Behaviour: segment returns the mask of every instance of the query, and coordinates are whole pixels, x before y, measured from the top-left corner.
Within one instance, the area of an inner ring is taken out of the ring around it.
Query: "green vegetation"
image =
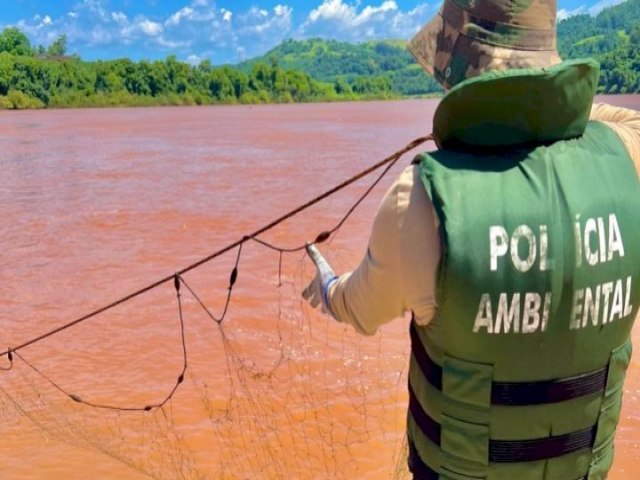
[[[562,58],[577,58],[590,56],[600,60],[602,72],[598,89],[599,93],[640,93],[640,0],[628,0],[621,4],[604,10],[594,17],[587,15],[575,16],[560,22],[558,26],[558,46]]]
[[[237,67],[247,72],[257,62],[276,62],[282,67],[303,70],[314,78],[327,82],[332,82],[338,92],[347,84],[352,86],[361,78],[386,78],[391,84],[392,91],[404,96],[441,93],[442,89],[413,59],[406,49],[406,43],[402,41],[376,41],[352,44],[330,40],[311,39],[302,41],[289,40],[259,58],[241,64]],[[601,62],[602,72],[599,88],[599,93],[640,93],[640,0],[627,0],[622,4],[606,9],[596,16],[580,15],[558,22],[558,45],[561,56],[566,59],[586,57],[594,57]]]
[[[325,82],[333,83],[337,88],[346,84],[353,86],[359,82],[371,81],[388,82],[391,86],[392,91],[404,96],[411,95],[423,95],[443,91],[438,83],[425,73],[408,52],[405,41],[376,41],[354,44],[332,40],[311,39],[300,41],[288,40],[262,57],[243,63],[238,66],[242,71],[249,71],[256,62],[276,62],[284,68],[298,69],[309,73],[312,77]]]
[[[239,103],[280,103],[395,98],[406,96],[438,94],[443,91],[410,56],[403,41],[374,41],[357,44],[316,39],[298,41],[288,40],[261,57],[235,66],[214,67],[208,60],[195,67],[179,61],[173,55],[162,61],[146,61],[134,62],[128,59],[88,62],[67,54],[67,39],[65,35],[54,40],[48,47],[31,45],[29,39],[19,29],[12,27],[0,32],[0,109],[16,109],[54,107],[79,107],[228,104]],[[640,0],[629,0],[605,10],[595,17],[580,15],[558,22],[558,47],[563,58],[595,57],[602,64],[599,93],[639,93],[640,87]]]
[[[7,28],[0,35],[0,108],[17,109],[51,107],[103,107],[107,106],[188,105],[247,103],[279,103],[348,100],[398,97],[388,79],[363,77],[348,82],[328,83],[314,79],[307,73],[297,70],[285,70],[275,62],[255,62],[247,72],[227,66],[215,68],[207,60],[196,66],[191,66],[171,56],[162,61],[146,61],[134,62],[128,59],[107,61],[85,62],[78,58],[66,56],[66,36],[59,37],[47,48],[41,47],[33,48],[25,35],[16,28]]]

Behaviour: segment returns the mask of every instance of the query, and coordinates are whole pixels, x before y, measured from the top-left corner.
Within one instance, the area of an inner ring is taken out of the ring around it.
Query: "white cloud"
[[[288,6],[277,4],[274,8],[274,12],[276,16],[280,16],[281,17],[286,16],[290,16],[292,12],[292,8]]]
[[[199,65],[205,58],[195,54],[191,54],[186,58],[186,62],[190,64],[191,65]]]
[[[362,2],[349,3],[342,0],[323,0],[322,4],[310,12],[306,21],[298,28],[297,37],[303,37],[317,36],[349,41],[357,41],[374,38],[399,38],[408,39],[437,12],[438,4],[421,3],[411,10],[406,12],[401,10],[395,0],[386,0],[374,5],[363,5]]]
[[[262,54],[288,38],[307,38],[313,36],[351,41],[357,41],[373,38],[408,38],[437,11],[438,3],[422,3],[411,10],[401,10],[396,0],[316,0],[317,7],[310,12],[300,27],[294,28],[294,6],[282,0],[269,9],[259,6],[242,10],[223,8],[215,0],[186,0],[173,11],[163,16],[127,16],[127,9],[109,7],[118,3],[111,0],[76,0],[74,7],[57,17],[45,15],[21,21],[19,25],[35,44],[47,45],[62,33],[67,34],[70,51],[91,58],[91,48],[109,49],[116,55],[149,58],[163,58],[170,53],[182,58],[215,58],[225,62],[249,58]]]
[[[95,46],[100,45],[106,45],[111,44],[114,38],[113,34],[109,31],[103,28],[98,26],[93,30],[89,33],[90,40],[90,44]]]
[[[229,22],[231,21],[233,17],[233,13],[230,11],[224,8],[223,7],[220,11],[221,14],[223,19],[225,22]]]
[[[75,9],[76,12],[88,13],[92,17],[96,18],[103,21],[109,21],[109,16],[108,12],[104,6],[102,0],[85,0],[76,6]]]
[[[564,20],[573,16],[584,14],[588,14],[595,18],[602,10],[622,3],[627,0],[602,0],[590,6],[583,4],[573,9],[559,9],[557,13],[557,21]]]
[[[192,6],[186,6],[171,15],[164,23],[165,27],[170,27],[174,29],[180,28],[189,29],[188,24],[199,23],[204,23],[214,21],[217,17],[215,9],[206,5],[200,5],[192,4]],[[197,31],[192,31],[191,34],[197,34]]]
[[[192,45],[190,41],[184,41],[167,39],[162,35],[155,37],[154,42],[158,45],[170,49],[183,49],[188,48]]]
[[[408,12],[398,12],[394,15],[391,23],[389,27],[391,31],[396,32],[395,35],[399,38],[410,38],[436,13],[438,6],[425,3],[423,3]],[[393,35],[389,35],[391,38]]]
[[[588,12],[591,16],[595,16],[605,9],[622,3],[626,0],[601,0],[594,5],[589,8]]]
[[[557,13],[557,21],[559,21],[578,15],[587,13],[585,5],[582,5],[572,10],[564,9],[559,9]]]
[[[312,10],[309,15],[309,22],[312,23],[321,20],[333,20],[354,26],[361,25],[369,21],[377,14],[398,10],[397,3],[392,0],[384,1],[379,7],[366,6],[359,14],[357,11],[358,4],[353,6],[345,3],[341,0],[324,0],[322,4],[316,9]]]
[[[379,14],[383,14],[387,12],[397,11],[398,7],[395,1],[385,1],[382,5],[378,7],[374,7],[368,6],[355,18],[354,23],[356,25],[362,24],[368,22],[375,16]]]
[[[183,19],[192,19],[195,12],[194,8],[189,7],[185,7],[180,10],[169,17],[169,18],[165,23],[166,26],[173,25],[179,25]]]
[[[111,15],[112,19],[117,23],[123,25],[127,23],[128,23],[128,19],[127,15],[122,12],[112,12]]]
[[[309,15],[309,22],[315,22],[319,20],[338,19],[336,20],[345,21],[354,16],[355,8],[341,2],[343,0],[324,0],[322,4],[317,8],[311,11]]]
[[[237,33],[241,36],[246,35],[252,37],[257,36],[259,41],[275,46],[274,41],[278,42],[285,38],[292,27],[292,18],[293,8],[289,6],[279,4],[275,6],[272,12],[262,9],[252,8],[246,14],[239,18],[239,28]]]
[[[163,32],[163,28],[161,24],[152,21],[147,19],[144,19],[139,21],[137,25],[144,34],[150,36],[154,37],[159,35]]]
[[[41,28],[51,26],[53,22],[50,16],[46,14],[43,18],[41,15],[35,15],[33,18],[33,22],[29,25],[32,27],[32,28],[41,29]],[[27,22],[23,21],[23,25],[28,25]]]

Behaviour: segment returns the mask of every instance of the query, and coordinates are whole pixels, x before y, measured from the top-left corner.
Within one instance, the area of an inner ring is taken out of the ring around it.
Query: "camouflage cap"
[[[445,0],[440,12],[427,24],[418,33],[409,43],[408,48],[422,67],[446,88],[489,70],[500,70],[514,68],[542,68],[561,62],[556,47],[556,24],[557,0]]]

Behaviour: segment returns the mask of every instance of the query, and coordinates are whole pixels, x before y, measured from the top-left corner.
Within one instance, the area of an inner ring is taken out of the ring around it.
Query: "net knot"
[[[319,234],[316,238],[313,243],[318,244],[323,243],[329,239],[331,235],[331,231],[323,231],[323,232]]]

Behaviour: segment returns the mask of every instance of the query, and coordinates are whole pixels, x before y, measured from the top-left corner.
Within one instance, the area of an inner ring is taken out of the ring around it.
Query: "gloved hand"
[[[331,310],[328,298],[328,292],[331,285],[338,279],[333,270],[317,248],[312,244],[307,244],[306,250],[316,266],[317,270],[316,276],[302,293],[303,298],[309,301],[311,306],[314,308],[321,304],[323,313],[327,313],[335,318]]]

